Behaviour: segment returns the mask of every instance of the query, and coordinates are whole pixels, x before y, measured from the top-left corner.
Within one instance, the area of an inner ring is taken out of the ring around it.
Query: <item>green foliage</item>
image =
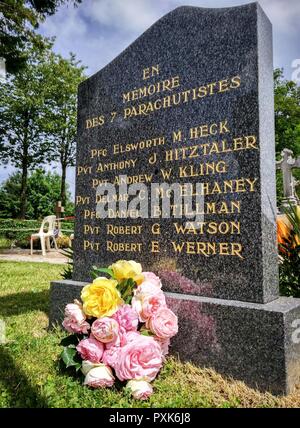
[[[280,260],[279,269],[280,290],[281,294],[287,296],[300,297],[300,207],[296,207],[291,205],[284,210],[291,226],[289,236],[283,238],[283,243],[279,245]]]
[[[300,206],[297,206],[291,205],[285,209],[285,213],[292,227],[291,234],[291,242],[295,244],[300,243]]]
[[[284,197],[283,192],[283,178],[282,171],[280,170],[276,170],[276,187],[277,205],[279,207],[281,207],[283,198]]]
[[[20,210],[20,198],[19,198],[21,186],[21,176],[19,172],[10,176],[5,182],[0,185],[0,218],[14,218],[18,217]]]
[[[108,275],[113,279],[115,279],[112,269],[106,268],[99,268],[95,266],[92,267],[91,275],[94,279],[100,276],[101,276],[102,273],[104,273]]]
[[[283,70],[277,68],[274,73],[275,110],[275,129],[276,151],[277,158],[280,158],[281,151],[285,148],[292,150],[295,157],[300,156],[300,87],[295,82],[291,81],[285,80],[283,76]],[[280,179],[278,180],[277,195],[280,201],[282,197],[282,185]],[[300,170],[295,169],[293,173],[296,179],[300,180]],[[299,184],[295,189],[300,197],[300,187]]]
[[[39,168],[31,174],[28,181],[28,205],[27,212],[29,218],[41,218],[54,212],[55,206],[60,194],[60,184],[61,186],[60,176],[56,173],[45,172]],[[71,201],[71,195],[67,187],[66,197],[65,212],[66,217],[74,213],[74,205]]]
[[[50,147],[50,140],[47,127],[48,105],[49,98],[48,77],[51,70],[44,66],[50,61],[48,59],[51,52],[52,43],[49,41],[45,41],[46,46],[42,49],[38,49],[32,45],[25,46],[29,57],[24,68],[19,72],[14,75],[10,75],[6,82],[0,82],[0,112],[1,116],[0,129],[0,159],[2,163],[9,163],[21,171],[20,208],[20,218],[25,218],[26,213],[27,193],[27,180],[29,171],[39,166],[45,162],[51,160],[49,153]]]
[[[34,31],[38,26],[40,22],[44,21],[46,16],[54,14],[59,6],[69,0],[6,0],[0,2],[0,57],[5,57],[8,71],[14,73],[24,68],[29,58],[28,52],[25,51],[26,43],[30,42],[36,46],[42,46],[42,39]],[[76,5],[82,0],[70,0]]]
[[[41,225],[41,221],[35,220],[27,220],[5,219],[0,219],[0,237],[1,237],[15,243],[22,248],[29,248],[29,239],[31,234],[38,231]],[[72,233],[74,226],[73,222],[66,221],[62,223],[62,230],[66,233]]]
[[[41,225],[40,221],[30,220],[24,220],[4,219],[0,219],[0,234],[3,238],[11,240],[13,242],[20,241],[24,241],[29,242],[27,238],[33,233],[37,231]]]
[[[50,101],[49,102],[48,127],[49,132],[53,141],[51,148],[52,158],[59,162],[62,170],[60,199],[65,206],[66,194],[66,170],[68,166],[75,166],[77,126],[77,95],[78,85],[85,79],[84,72],[85,67],[81,66],[79,61],[77,61],[75,55],[71,53],[70,58],[65,59],[58,55],[51,55],[49,66],[51,70],[51,75],[48,80],[49,94]]]
[[[55,214],[55,206],[58,199],[59,201],[61,183],[60,176],[56,173],[46,172],[41,169],[37,169],[33,173],[29,175],[27,185],[27,195],[26,218],[31,219],[41,219],[47,215]],[[15,218],[19,217],[21,208],[20,203],[21,174],[17,172],[10,176],[0,187],[0,216],[3,218]],[[66,216],[72,215],[74,211],[74,205],[71,201],[71,195],[67,186],[65,212]]]
[[[78,371],[81,367],[82,363],[80,362],[83,361],[79,358],[79,354],[77,353],[75,345],[72,344],[64,348],[60,356],[66,367],[67,368],[73,367]]]
[[[20,72],[14,75],[9,75],[6,82],[0,82],[0,110],[1,114],[0,133],[0,153],[3,162],[10,162],[17,168],[22,169],[25,160],[28,168],[34,168],[42,163],[47,159],[49,146],[49,139],[47,139],[47,116],[48,112],[47,105],[49,101],[48,93],[49,89],[47,83],[50,70],[46,71],[45,65],[50,61],[48,59],[51,52],[52,43],[48,40],[45,49],[37,49],[30,45],[27,46],[26,51],[30,57],[25,68]]]
[[[7,249],[11,248],[12,242],[12,241],[4,237],[1,237],[0,235],[0,250],[3,249]]]
[[[10,231],[8,232],[9,236],[18,236],[16,237],[18,238],[13,241],[15,246],[21,248],[25,249],[29,249],[30,247],[30,237],[32,233],[37,232],[39,228],[41,223],[39,223],[37,229],[35,230],[24,232],[20,232]],[[70,242],[70,238],[66,235],[60,235],[60,236],[56,238],[56,242],[59,249],[65,249],[69,247]],[[36,249],[40,249],[40,240],[38,239],[34,239],[33,242],[33,248]],[[0,228],[0,232],[1,234],[1,230]]]
[[[73,271],[73,263],[74,253],[72,248],[70,247],[60,252],[69,259],[66,265],[64,265],[64,268],[61,274],[62,278],[65,279],[72,279]]]
[[[76,101],[78,84],[84,79],[83,68],[72,53],[69,59],[64,59],[51,51],[53,42],[49,40],[43,39],[44,47],[38,49],[32,44],[25,45],[29,58],[21,72],[9,76],[6,82],[0,82],[0,112],[1,116],[0,129],[0,162],[9,163],[21,171],[20,184],[21,182],[18,205],[18,217],[23,218],[32,216],[27,207],[28,183],[27,183],[29,171],[52,161],[59,161],[62,171],[58,198],[65,207],[68,199],[66,184],[66,170],[69,165],[74,165],[77,105]]]
[[[300,297],[300,245],[290,249],[289,254],[282,257],[282,261],[279,266],[279,276],[280,290],[280,294],[286,296]],[[288,245],[285,246],[288,247]]]
[[[291,149],[296,156],[300,155],[300,87],[295,82],[291,81],[285,80],[283,76],[283,70],[276,69],[274,73],[275,90],[275,125],[276,151],[278,155],[285,148]]]
[[[135,289],[137,285],[135,281],[133,279],[129,278],[122,281],[118,284],[117,289],[118,289],[120,293],[122,298],[126,304],[131,304],[131,302],[133,295],[134,289]]]

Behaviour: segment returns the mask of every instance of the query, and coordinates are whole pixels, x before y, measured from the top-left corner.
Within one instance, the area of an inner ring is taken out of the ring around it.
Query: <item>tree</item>
[[[291,149],[294,153],[294,155],[300,155],[300,87],[293,81],[288,81],[283,78],[283,70],[277,68],[274,73],[275,89],[275,123],[276,151],[278,155],[285,147]]]
[[[40,22],[44,21],[47,15],[51,15],[55,13],[58,7],[64,3],[71,1],[75,5],[81,4],[81,0],[0,0],[0,57],[5,57],[8,72],[15,72],[25,66],[28,56],[25,48],[27,43],[31,43],[38,47],[43,40],[39,38],[34,31],[38,26]]]
[[[277,68],[274,73],[275,110],[275,129],[276,151],[277,158],[280,156],[281,151],[285,148],[292,150],[295,156],[300,156],[300,87],[293,81],[285,80],[283,76],[283,70]],[[282,198],[282,178],[280,173],[277,173],[277,197],[279,202]],[[300,171],[295,169],[294,174],[297,180],[300,180]],[[300,196],[300,187],[299,185],[295,187],[297,192]]]
[[[28,201],[27,205],[26,218],[31,219],[40,219],[46,216],[54,213],[56,203],[59,198],[60,192],[60,176],[56,173],[47,173],[41,169],[38,169],[29,175],[28,180]],[[20,204],[19,194],[21,186],[21,174],[18,171],[9,177],[0,187],[0,216],[3,218],[17,218],[21,209]],[[74,205],[71,201],[71,195],[67,185],[66,194],[66,200],[65,211],[67,215],[72,215],[74,210]]]
[[[6,82],[0,82],[0,112],[1,116],[0,129],[0,160],[4,163],[10,163],[21,171],[20,209],[19,214],[21,218],[25,218],[27,195],[27,180],[29,170],[41,165],[49,156],[50,146],[50,139],[48,133],[48,111],[47,100],[49,96],[48,82],[51,71],[44,66],[50,61],[48,59],[51,52],[51,42],[44,40],[44,44],[47,43],[47,49],[41,49],[31,46],[27,49],[28,59],[27,63],[23,70],[15,74],[10,76]]]
[[[77,89],[80,82],[84,80],[84,71],[85,67],[79,65],[80,63],[76,58],[74,54],[70,54],[70,59],[65,59],[58,55],[51,55],[50,70],[51,68],[51,84],[48,85],[52,92],[49,95],[49,107],[50,112],[48,116],[49,124],[49,129],[53,139],[52,150],[53,158],[59,162],[61,167],[61,186],[60,199],[65,207],[66,193],[66,172],[68,166],[74,166],[75,162],[76,141],[77,127]]]
[[[19,214],[20,210],[20,198],[21,178],[21,174],[18,172],[13,175],[4,182],[0,187],[0,218],[17,218]]]

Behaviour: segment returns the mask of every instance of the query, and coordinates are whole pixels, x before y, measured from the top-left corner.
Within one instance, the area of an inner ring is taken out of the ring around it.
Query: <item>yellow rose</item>
[[[114,276],[118,281],[122,281],[122,280],[131,278],[138,284],[142,283],[144,279],[143,275],[142,274],[142,268],[141,264],[136,262],[132,260],[128,261],[124,260],[120,260],[110,266],[109,268],[113,270]]]
[[[94,280],[92,284],[89,284],[83,288],[81,294],[81,298],[83,302],[83,309],[86,315],[92,316],[98,318],[109,316],[113,315],[116,311],[119,305],[123,302],[121,298],[120,294],[116,287],[117,285],[117,281],[112,279],[108,279],[104,277],[99,277]]]

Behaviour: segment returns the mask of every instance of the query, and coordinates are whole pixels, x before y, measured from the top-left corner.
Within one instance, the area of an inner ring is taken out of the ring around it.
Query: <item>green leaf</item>
[[[61,354],[61,357],[66,366],[66,368],[73,366],[75,366],[76,371],[81,367],[81,363],[80,362],[75,360],[75,359],[77,352],[75,346],[76,345],[71,345],[67,347],[64,347],[64,349]]]
[[[77,372],[81,369],[82,365],[80,362],[77,362],[74,367],[75,367],[76,372]]]
[[[105,268],[98,268],[95,266],[93,266],[92,269],[92,274],[95,279],[98,275],[99,277],[99,273],[104,273],[108,274],[111,278],[115,279],[114,274],[112,270],[113,269]]]
[[[125,303],[130,305],[132,300],[132,297],[134,296],[129,296],[125,299]]]
[[[150,337],[154,335],[153,334],[150,330],[145,329],[141,329],[140,331],[141,335],[148,336]]]
[[[121,281],[118,285],[117,288],[119,291],[124,302],[130,304],[133,296],[133,290],[136,285],[136,282],[131,278]]]
[[[72,334],[62,339],[60,343],[62,346],[67,347],[70,345],[74,345],[74,346],[78,344],[79,340],[79,339],[76,334]]]

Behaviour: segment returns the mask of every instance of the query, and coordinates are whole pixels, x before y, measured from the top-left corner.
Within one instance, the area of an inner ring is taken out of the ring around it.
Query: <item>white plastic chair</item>
[[[46,247],[49,252],[50,250],[50,238],[52,238],[54,242],[55,249],[58,250],[58,249],[55,237],[55,229],[56,217],[55,215],[51,215],[45,217],[42,222],[39,232],[31,235],[31,240],[30,244],[31,252],[31,256],[33,253],[33,241],[35,238],[39,238],[41,243],[42,253],[43,256],[47,255],[46,254]],[[45,233],[44,231],[47,226],[47,230]]]

